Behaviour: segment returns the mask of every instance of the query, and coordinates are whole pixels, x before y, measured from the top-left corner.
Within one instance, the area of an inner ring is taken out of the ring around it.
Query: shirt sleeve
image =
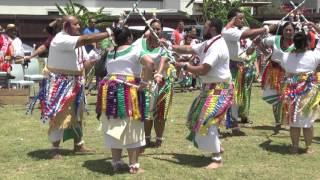
[[[195,44],[191,45],[192,49],[196,52],[197,55],[198,53],[198,56],[203,49],[202,47],[204,46],[204,43],[208,42],[207,41],[197,44]]]
[[[271,36],[271,37],[264,38],[262,41],[262,42],[265,46],[269,46],[269,47],[273,46],[273,45],[275,42],[275,36]]]
[[[224,29],[222,33],[223,38],[228,41],[239,41],[241,37],[242,33],[246,30],[242,30],[235,28],[230,28],[228,29]]]
[[[77,42],[80,36],[72,36],[68,35],[64,35],[59,38],[61,38],[60,41],[57,42],[57,47],[61,48],[63,50],[67,51],[71,51],[75,50]]]

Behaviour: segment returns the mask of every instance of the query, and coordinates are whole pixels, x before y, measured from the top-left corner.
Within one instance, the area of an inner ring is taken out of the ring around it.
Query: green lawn
[[[112,174],[110,162],[110,151],[104,148],[102,133],[97,130],[99,123],[96,119],[94,109],[95,96],[89,98],[91,114],[85,118],[85,137],[86,145],[96,149],[97,153],[92,155],[73,155],[71,151],[73,147],[72,140],[63,144],[64,160],[48,160],[48,150],[51,146],[47,138],[47,124],[42,124],[39,120],[39,110],[35,111],[33,116],[25,116],[25,106],[10,106],[0,107],[0,179],[320,179],[319,169],[320,165],[320,138],[319,123],[316,123],[314,143],[315,153],[311,155],[302,154],[295,156],[288,154],[288,146],[290,142],[288,130],[283,130],[277,135],[272,135],[273,117],[270,106],[261,100],[261,92],[258,87],[254,87],[252,98],[252,104],[250,118],[254,123],[241,128],[248,136],[234,137],[227,136],[221,140],[225,151],[223,155],[224,167],[217,170],[207,170],[200,168],[210,162],[209,153],[203,152],[193,147],[191,143],[185,139],[188,133],[185,123],[185,118],[191,102],[198,92],[186,93],[176,93],[170,117],[165,132],[165,140],[162,147],[158,149],[148,149],[140,159],[141,166],[147,171],[143,174],[138,175],[120,174]],[[128,161],[126,153],[123,160]],[[304,148],[303,138],[300,144]],[[223,127],[221,132],[228,132]]]

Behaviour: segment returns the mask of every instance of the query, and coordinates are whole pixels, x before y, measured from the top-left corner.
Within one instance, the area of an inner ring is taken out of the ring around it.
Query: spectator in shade
[[[180,45],[180,43],[184,38],[184,23],[182,20],[178,22],[177,27],[175,31],[173,31],[171,38],[172,43],[175,45]]]
[[[89,21],[89,26],[87,27],[83,30],[83,34],[86,35],[97,33],[101,32],[95,27],[96,23],[96,19],[92,18],[90,18]],[[89,52],[94,49],[95,45],[96,44],[89,44],[91,45],[86,45],[85,48],[87,52],[87,53],[91,53]]]
[[[24,51],[24,50],[21,39],[18,37],[17,32],[17,28],[15,24],[8,24],[6,28],[6,33],[11,41],[13,49],[13,52],[12,57],[14,61],[14,63],[23,63]]]

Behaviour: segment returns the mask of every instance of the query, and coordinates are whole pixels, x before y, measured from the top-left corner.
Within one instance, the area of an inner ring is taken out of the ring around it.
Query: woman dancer
[[[298,153],[300,132],[302,127],[306,148],[306,152],[311,153],[313,152],[311,148],[313,133],[313,125],[316,118],[318,118],[318,113],[320,109],[319,103],[320,99],[318,77],[316,73],[316,69],[320,62],[320,44],[318,43],[314,51],[310,50],[308,46],[310,41],[310,36],[302,30],[294,35],[293,40],[296,49],[291,52],[282,53],[282,57],[275,61],[280,63],[286,74],[282,86],[281,94],[280,98],[281,102],[280,111],[284,111],[282,112],[284,123],[285,123],[290,125],[290,133],[292,144],[290,151],[294,154]],[[313,23],[308,23],[309,26],[315,29],[320,34],[320,29]]]
[[[122,149],[127,149],[129,158],[129,172],[133,174],[143,172],[143,171],[139,166],[138,159],[140,148],[145,145],[144,122],[148,112],[148,104],[146,104],[146,97],[145,90],[142,90],[144,86],[140,77],[141,68],[141,64],[146,66],[145,70],[149,70],[148,74],[152,74],[153,62],[149,57],[143,55],[137,46],[130,45],[132,41],[132,35],[130,30],[126,27],[122,28],[115,28],[114,33],[115,43],[118,45],[107,55],[106,64],[108,75],[100,82],[99,87],[96,112],[101,118],[106,147],[111,148],[112,158],[112,165],[115,171],[125,170],[127,167],[121,159]]]
[[[151,141],[151,132],[153,125],[155,129],[156,137],[155,147],[160,147],[162,143],[163,139],[163,134],[165,127],[165,123],[169,111],[169,107],[172,101],[173,89],[172,85],[173,79],[170,75],[173,71],[174,67],[170,66],[166,63],[168,59],[168,55],[164,49],[160,47],[160,43],[154,35],[148,31],[146,27],[146,36],[139,39],[134,43],[142,49],[144,54],[150,56],[155,64],[155,71],[154,78],[157,85],[156,89],[150,97],[150,118],[145,121],[145,129],[146,147],[152,146]],[[157,35],[159,37],[161,37],[162,29],[162,25],[159,19],[155,19],[150,22],[150,25]]]
[[[279,112],[280,104],[277,100],[280,92],[281,82],[284,76],[284,71],[278,63],[274,61],[269,61],[263,73],[262,78],[262,87],[264,91],[263,95],[263,99],[268,103],[272,104],[273,108],[273,112],[275,120],[275,130],[274,128],[275,133],[278,133],[281,127],[280,110]],[[291,52],[294,48],[292,39],[295,31],[295,27],[293,23],[289,22],[286,22],[279,31],[279,35],[273,36],[266,38],[262,41],[264,46],[272,48],[272,52],[271,59],[274,60],[280,60],[282,52]]]

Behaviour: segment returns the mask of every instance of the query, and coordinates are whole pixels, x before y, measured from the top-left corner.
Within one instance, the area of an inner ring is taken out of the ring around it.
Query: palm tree
[[[95,12],[90,12],[86,7],[79,3],[73,2],[72,0],[68,0],[70,1],[62,7],[56,3],[55,4],[61,15],[72,15],[78,18],[82,27],[84,27],[88,26],[89,20],[91,18],[93,18],[97,20],[97,26],[102,25],[100,24],[105,23],[106,20],[109,20],[113,18],[111,17],[112,18],[105,17],[107,16],[103,14],[103,11],[105,7],[102,7]]]
[[[242,10],[245,15],[246,21],[248,25],[260,25],[261,23],[255,19],[254,18],[250,13],[250,9],[248,8],[240,8],[242,2],[242,0],[203,0],[203,16],[202,22],[211,18],[212,17],[216,17],[221,19],[224,23],[225,24],[228,22],[227,15],[229,11],[233,8],[239,8]]]

